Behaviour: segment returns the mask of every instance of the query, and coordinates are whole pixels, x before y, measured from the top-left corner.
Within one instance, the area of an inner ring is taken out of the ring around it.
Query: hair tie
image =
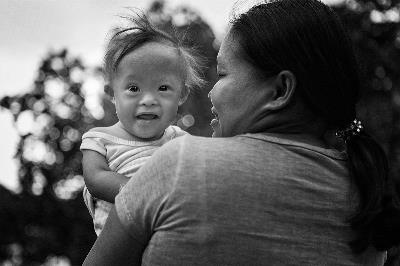
[[[351,137],[359,135],[362,131],[363,130],[363,126],[360,120],[354,119],[348,127],[344,129],[336,131],[335,136],[340,139],[341,139],[345,142],[347,142]]]

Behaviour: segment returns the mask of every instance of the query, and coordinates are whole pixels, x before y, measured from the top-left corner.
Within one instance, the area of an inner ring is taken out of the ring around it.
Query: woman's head
[[[144,15],[131,18],[135,25],[130,28],[118,29],[109,42],[105,59],[105,72],[107,83],[106,92],[112,96],[115,102],[118,117],[125,130],[137,137],[144,139],[154,139],[160,137],[168,125],[175,119],[177,111],[179,105],[183,104],[187,97],[190,89],[201,85],[202,81],[199,70],[199,65],[196,57],[190,49],[182,46],[180,41],[153,27]]]
[[[302,133],[307,124],[298,120],[298,112],[306,114],[302,117],[310,117],[322,125],[316,130],[337,129],[346,128],[356,116],[356,104],[360,87],[356,61],[350,40],[339,19],[330,8],[317,0],[277,0],[257,5],[234,19],[228,34],[223,41],[218,57],[218,70],[219,78],[210,94],[216,119],[212,121],[215,136],[232,136],[240,133],[277,130],[281,133],[288,133],[288,127],[298,124],[296,133]],[[378,250],[386,250],[400,242],[400,236],[392,233],[400,220],[399,204],[389,177],[386,155],[379,145],[364,131],[360,131],[345,140],[345,145],[348,156],[347,164],[352,181],[358,189],[359,205],[353,216],[349,218],[349,222],[356,235],[350,246],[355,253],[362,253],[371,244]],[[259,122],[265,123],[257,128],[253,124]]]
[[[218,79],[209,95],[213,106],[212,111],[215,117],[211,122],[214,137],[227,137],[249,132],[254,127],[257,120],[267,110],[276,110],[277,107],[275,99],[278,93],[279,81],[277,77],[266,77],[263,72],[239,55],[241,48],[236,38],[229,33],[222,42],[217,58],[217,71]],[[290,95],[295,90],[286,90],[281,97],[284,101],[277,104],[280,106],[284,105]],[[283,71],[283,75],[291,74]],[[293,82],[288,86],[293,87]]]
[[[293,74],[296,83],[294,95],[305,103],[313,113],[321,117],[330,128],[338,128],[348,125],[355,117],[355,106],[358,94],[359,86],[357,67],[351,43],[339,19],[331,9],[317,0],[277,0],[255,6],[245,13],[241,14],[233,19],[229,33],[231,39],[236,40],[239,45],[237,56],[246,61],[267,79],[275,76],[284,71],[288,71]]]

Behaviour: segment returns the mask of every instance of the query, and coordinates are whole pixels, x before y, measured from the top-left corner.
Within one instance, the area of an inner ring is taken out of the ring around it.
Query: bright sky
[[[0,0],[0,31],[1,35],[0,48],[0,98],[6,95],[13,95],[27,91],[30,87],[39,63],[49,49],[59,50],[65,47],[75,56],[80,56],[85,64],[92,65],[100,65],[106,34],[112,26],[120,21],[116,15],[126,13],[125,7],[137,7],[145,10],[152,1],[148,0],[54,0]],[[0,159],[2,167],[0,175],[0,184],[14,190],[18,188],[16,173],[17,167],[12,158],[16,148],[18,136],[12,125],[12,119],[9,113],[0,109],[0,124],[2,125],[0,133]],[[167,0],[167,6],[172,7],[182,4],[189,6],[198,12],[206,22],[210,24],[217,36],[221,37],[225,31],[229,15],[236,0]],[[253,0],[238,0],[245,4],[257,2]],[[331,0],[326,2],[336,2],[341,0]]]

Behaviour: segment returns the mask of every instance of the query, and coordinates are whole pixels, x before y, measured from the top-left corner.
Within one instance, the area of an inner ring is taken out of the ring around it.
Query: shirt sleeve
[[[92,150],[98,152],[104,156],[106,156],[106,150],[103,139],[98,136],[97,136],[95,132],[91,132],[89,131],[82,136],[82,140],[80,148],[80,150]]]
[[[169,197],[179,175],[179,168],[180,154],[182,149],[184,138],[179,138],[171,141],[164,145],[152,155],[152,156],[132,177],[117,196],[115,200],[115,205],[118,216],[122,224],[130,235],[136,240],[144,244],[148,243],[156,227],[161,224],[165,216],[163,216],[163,210],[165,210]]]

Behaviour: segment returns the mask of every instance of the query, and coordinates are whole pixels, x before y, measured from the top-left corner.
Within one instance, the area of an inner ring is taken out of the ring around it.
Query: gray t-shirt
[[[115,200],[118,215],[127,232],[146,248],[142,257],[142,265],[383,265],[384,254],[371,248],[361,256],[353,256],[347,243],[355,236],[345,220],[353,213],[357,199],[356,190],[351,184],[344,153],[262,134],[249,134],[228,138],[207,138],[188,136],[177,138],[159,149],[128,183]]]

